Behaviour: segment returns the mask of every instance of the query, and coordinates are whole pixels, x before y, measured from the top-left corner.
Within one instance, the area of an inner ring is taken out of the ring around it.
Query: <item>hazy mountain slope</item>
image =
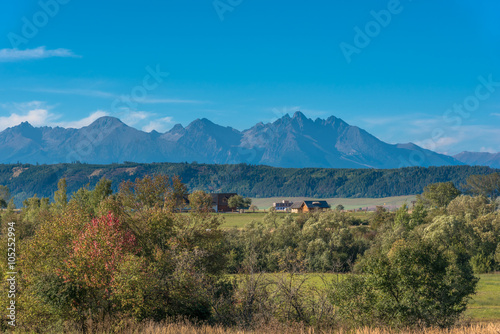
[[[367,132],[355,126],[351,126],[339,119],[332,116],[325,120],[321,119],[314,120],[306,118],[302,113],[298,112],[291,118],[287,115],[273,123],[265,124],[260,123],[250,129],[243,132],[244,141],[242,146],[256,149],[255,156],[250,162],[268,164],[273,166],[294,167],[312,167],[363,168],[391,168],[411,166],[415,165],[424,166],[457,165],[462,164],[451,157],[425,150],[415,145],[392,145],[381,141]]]
[[[462,152],[452,157],[466,164],[474,166],[475,165],[485,166],[489,166],[493,168],[500,168],[500,153],[475,152]]]
[[[102,117],[86,127],[79,129],[69,129],[44,127],[36,129],[26,122],[0,132],[0,163],[53,163],[78,161],[82,162],[103,164],[128,161],[141,162],[192,162],[226,164],[240,163],[263,164],[279,167],[323,167],[346,168],[394,168],[410,166],[429,166],[458,165],[463,164],[453,158],[423,149],[413,144],[387,144],[361,129],[333,116],[326,119],[311,120],[299,111],[292,116],[286,115],[270,124],[259,123],[247,130],[239,131],[233,128],[220,126],[206,119],[197,119],[184,128],[180,123],[162,135],[155,131],[148,133],[133,128],[112,117]]]

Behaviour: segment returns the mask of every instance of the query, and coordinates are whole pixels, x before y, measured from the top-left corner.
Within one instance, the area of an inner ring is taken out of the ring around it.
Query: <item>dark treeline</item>
[[[0,184],[8,187],[18,207],[26,199],[36,194],[40,197],[50,197],[57,188],[57,181],[62,178],[66,178],[69,192],[73,192],[88,184],[91,189],[103,176],[112,181],[113,190],[117,192],[120,182],[155,174],[178,175],[189,190],[202,190],[208,192],[235,192],[247,197],[302,196],[321,198],[336,197],[367,197],[374,198],[418,194],[430,183],[452,181],[459,189],[469,176],[490,174],[498,170],[487,167],[474,166],[415,167],[381,170],[367,169],[280,168],[242,164],[232,165],[213,165],[190,163],[164,163],[142,164],[133,163],[104,165],[77,164],[36,165],[0,165]]]

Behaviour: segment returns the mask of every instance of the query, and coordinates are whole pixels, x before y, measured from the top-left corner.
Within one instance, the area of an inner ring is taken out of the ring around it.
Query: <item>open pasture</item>
[[[253,221],[257,222],[261,222],[268,213],[269,212],[252,212],[238,213],[220,213],[224,220],[224,222],[222,225],[223,228],[244,228],[248,224]],[[368,221],[373,214],[373,212],[349,212],[348,214],[363,221]],[[299,214],[288,213],[284,213],[278,212],[278,216],[282,218],[282,219],[288,215],[295,216]]]

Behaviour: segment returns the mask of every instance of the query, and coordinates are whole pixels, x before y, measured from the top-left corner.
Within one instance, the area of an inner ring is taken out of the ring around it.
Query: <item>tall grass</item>
[[[419,330],[411,329],[400,329],[394,330],[390,329],[365,327],[367,328],[353,329],[335,328],[317,329],[296,323],[291,323],[285,324],[276,322],[258,325],[253,329],[228,328],[223,326],[191,323],[187,321],[183,321],[158,323],[152,322],[136,323],[126,320],[116,324],[112,324],[108,322],[97,324],[88,323],[85,333],[106,334],[219,334],[271,334],[275,333],[290,334],[500,334],[500,323],[483,323],[458,326],[451,329],[428,328]],[[45,333],[83,334],[85,332],[70,329],[70,327],[49,331]]]
[[[410,330],[392,330],[373,328],[364,328],[350,331],[342,329],[330,330],[315,330],[314,328],[299,326],[301,325],[283,327],[279,325],[268,325],[265,327],[253,330],[226,329],[221,327],[201,326],[195,326],[188,324],[179,324],[157,325],[152,324],[133,333],[162,334],[255,334],[268,334],[272,333],[295,334],[374,334],[394,334],[399,333],[408,334],[412,333],[419,334],[476,334],[482,333],[487,334],[500,334],[500,325],[491,323],[489,324],[481,324],[477,325],[460,327],[449,330],[436,329]]]

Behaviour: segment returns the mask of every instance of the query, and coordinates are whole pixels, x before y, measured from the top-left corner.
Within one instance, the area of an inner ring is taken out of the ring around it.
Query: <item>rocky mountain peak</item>
[[[461,163],[451,157],[423,149],[415,145],[391,145],[383,142],[368,133],[333,116],[326,119],[312,120],[298,110],[292,116],[286,114],[272,123],[259,123],[247,130],[239,131],[231,127],[219,125],[205,118],[193,120],[186,128],[178,124],[164,134],[160,134],[155,131],[147,133],[128,126],[117,118],[109,116],[101,117],[87,127],[80,129],[71,129],[33,128],[29,123],[22,123],[17,128],[19,133],[9,133],[10,129],[0,132],[0,163],[18,162],[31,163],[50,163],[79,161],[90,163],[107,163],[128,161],[141,162],[192,162],[225,164],[234,163],[262,164],[279,167],[397,168],[402,166],[402,161],[411,161],[412,152],[419,151],[423,158],[421,166],[457,165]],[[91,134],[103,134],[94,138],[86,149],[81,148],[81,143],[89,140],[89,128],[95,130]],[[67,153],[76,152],[78,156],[71,156]]]
[[[95,128],[110,128],[126,126],[128,126],[121,121],[121,120],[115,117],[109,116],[104,116],[99,118],[89,125],[88,127]]]

